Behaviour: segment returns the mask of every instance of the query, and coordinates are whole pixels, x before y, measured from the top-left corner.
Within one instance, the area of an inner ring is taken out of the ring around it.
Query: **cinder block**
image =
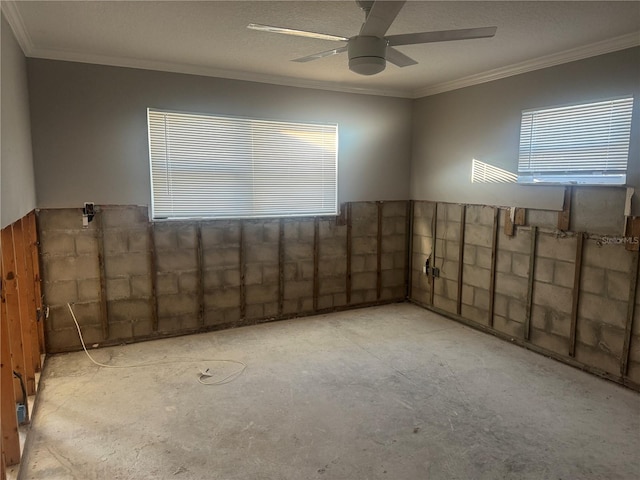
[[[239,249],[235,247],[225,247],[205,251],[203,255],[203,263],[205,268],[210,269],[233,266],[237,267],[239,264]],[[195,260],[195,253],[194,258]]]
[[[192,294],[179,293],[174,295],[166,295],[158,296],[158,317],[171,317],[183,315],[197,315],[199,308],[198,295]]]
[[[78,297],[77,284],[75,280],[60,280],[62,281],[48,282],[44,282],[44,291],[46,303],[51,306],[56,305],[61,305],[66,306],[67,303],[73,303],[78,301]]]
[[[465,243],[490,248],[492,245],[493,231],[492,227],[488,227],[483,225],[477,224],[472,224],[467,222],[465,228]]]
[[[198,260],[195,250],[183,249],[181,250],[157,252],[156,260],[156,264],[158,272],[170,272],[194,270],[196,269]],[[147,270],[142,270],[143,260],[147,260],[144,256],[137,254],[129,254],[130,258],[137,255],[140,257],[141,267],[130,274],[142,274],[147,273]]]
[[[67,256],[43,257],[43,267],[44,273],[43,277],[48,281],[55,281],[72,280],[88,278],[94,278],[99,277],[98,260],[92,256],[85,255],[81,256]]]
[[[306,220],[302,219],[304,220],[300,220],[298,227],[298,234],[300,240],[313,240],[315,233],[315,228],[314,221],[310,220]]]
[[[578,310],[579,316],[588,319],[599,322],[605,322],[610,325],[624,329],[626,325],[627,306],[626,302],[614,300],[604,297],[585,292],[580,295]]]
[[[491,249],[478,246],[476,248],[476,266],[487,269],[491,269]]]
[[[601,338],[598,344],[599,349],[619,359],[622,357],[622,352],[624,340],[625,330],[613,327],[605,324],[601,326]]]
[[[178,275],[178,281],[179,291],[182,293],[197,293],[198,289],[199,276],[198,276],[197,272],[183,272]]]
[[[130,279],[131,292],[131,296],[135,298],[147,298],[151,296],[151,280],[149,276],[132,276]]]
[[[382,212],[383,217],[405,217],[407,209],[407,201],[388,201],[383,203],[383,207]]]
[[[203,249],[212,248],[216,248],[224,243],[224,229],[217,224],[211,223],[206,223],[201,226],[201,235],[202,239]]]
[[[284,279],[285,283],[291,281],[298,280],[299,278],[298,266],[296,262],[288,262],[283,264],[284,275]]]
[[[463,262],[464,264],[475,265],[476,263],[476,247],[473,245],[465,244],[464,248],[463,257]]]
[[[431,218],[420,217],[416,214],[414,217],[413,233],[417,236],[430,238],[432,237],[431,224]]]
[[[164,333],[174,332],[182,329],[181,322],[179,317],[167,317],[163,318],[158,318],[158,331]]]
[[[107,278],[128,277],[138,275],[150,275],[150,263],[149,256],[145,253],[124,253],[126,254],[109,255],[105,255],[105,274]],[[164,255],[158,259],[158,265],[159,267],[168,256]]]
[[[299,281],[295,282],[289,282],[285,283],[284,288],[284,296],[285,300],[289,300],[304,297],[311,297],[313,294],[313,282],[309,281]]]
[[[521,277],[528,278],[529,274],[529,270],[530,256],[517,253],[514,252],[512,255],[512,264],[511,269],[512,273],[516,275]]]
[[[457,309],[457,305],[456,301],[446,297],[438,295],[434,295],[434,305],[439,308],[450,313],[456,313]]]
[[[319,245],[319,255],[320,259],[334,258],[338,258],[342,261],[344,261],[346,254],[346,243],[345,239],[334,237],[336,238],[326,239],[321,241]]]
[[[387,287],[404,286],[405,281],[404,276],[404,270],[392,270],[388,271],[383,271],[381,275],[381,281],[383,287]]]
[[[512,264],[511,252],[505,251],[498,251],[496,261],[496,271],[504,273],[511,273],[511,262]]]
[[[356,273],[352,274],[352,289],[357,290],[375,289],[377,282],[377,275],[372,272],[365,272],[363,273]]]
[[[157,278],[156,285],[157,295],[169,295],[178,293],[178,279],[176,274],[170,273],[158,273]]]
[[[94,232],[82,232],[74,235],[75,241],[75,250],[78,255],[98,255],[98,242],[97,238],[94,234]]]
[[[245,285],[249,286],[252,285],[259,285],[263,283],[262,270],[262,266],[259,264],[252,264],[246,266],[245,273]]]
[[[570,330],[571,320],[570,315],[565,313],[561,313],[555,310],[548,309],[547,312],[548,323],[549,327],[549,331],[554,334],[559,336],[569,338],[570,334]]]
[[[80,230],[83,228],[82,221],[82,208],[65,208],[63,209],[41,209],[38,213],[38,225],[40,234],[54,230]],[[87,230],[96,230],[96,222],[93,222],[88,225]]]
[[[505,236],[501,229],[498,234],[498,248],[502,250],[521,253],[528,255],[531,249],[531,231],[526,229],[518,228],[516,231],[514,236]]]
[[[106,281],[106,296],[108,301],[118,299],[129,298],[131,294],[130,287],[130,283],[129,278],[107,278]]]
[[[458,272],[458,262],[456,262],[445,260],[442,264],[440,271],[440,277],[446,279],[453,280],[457,280]]]
[[[502,332],[514,338],[523,338],[524,334],[524,328],[523,324],[510,320],[500,315],[496,314],[494,317],[493,325],[494,329]]]
[[[95,302],[100,301],[100,296],[101,292],[99,279],[95,278],[91,279],[84,279],[78,280],[78,300],[81,302]]]
[[[294,261],[306,259],[313,258],[313,244],[308,243],[292,242],[286,242],[285,244],[284,253],[285,261]]]
[[[381,257],[381,270],[384,271],[388,271],[394,269],[394,259],[392,255],[388,254],[383,254]]]
[[[630,283],[630,275],[612,270],[606,270],[606,287],[607,295],[610,299],[628,301],[629,297]]]
[[[105,230],[103,234],[103,246],[105,255],[110,255],[126,253],[128,252],[128,233],[126,230],[116,229]]]
[[[498,272],[497,274],[496,272],[495,291],[510,297],[525,302],[527,298],[528,286],[528,280],[524,278],[514,276],[514,275],[505,274]],[[545,285],[544,283],[539,285]]]
[[[263,305],[264,311],[264,317],[267,318],[276,318],[278,315],[278,303],[276,302],[270,302],[272,303],[267,303]]]
[[[570,289],[554,285],[537,282],[534,283],[533,303],[566,313],[571,313],[572,305],[572,290]],[[526,300],[526,287],[524,290],[525,294],[523,299],[522,295],[520,300]]]
[[[483,289],[477,288],[474,292],[474,300],[473,304],[477,309],[489,311],[490,296],[488,291]]]
[[[278,300],[278,285],[252,285],[246,287],[246,301],[247,305],[251,305],[267,303]]]
[[[564,287],[573,288],[575,273],[575,264],[569,262],[557,261],[556,260],[554,270],[554,284],[559,285]]]
[[[389,235],[382,238],[382,252],[389,252],[404,251],[406,246],[406,241],[404,236],[400,235]]]
[[[133,338],[133,324],[129,321],[124,322],[110,322],[109,329],[109,339],[120,339],[127,340]]]
[[[604,292],[605,282],[605,270],[601,268],[591,267],[582,265],[580,288],[583,291],[599,295]]]
[[[612,356],[597,348],[591,348],[579,343],[576,346],[576,360],[582,363],[602,370],[614,375],[619,375],[620,366],[619,364],[619,360]]]
[[[126,322],[143,321],[151,318],[151,306],[148,300],[144,299],[123,299],[110,301],[109,300],[107,308],[109,319],[109,324],[121,322]]]
[[[356,255],[361,254],[375,254],[377,251],[377,239],[374,237],[356,237],[352,239],[352,253]]]
[[[487,269],[469,265],[463,265],[463,283],[469,285],[486,289],[488,289],[490,280],[491,272]]]
[[[68,348],[80,348],[80,341],[75,327],[72,329],[67,329],[55,331],[46,331],[46,339],[47,351],[50,353],[60,352]],[[94,331],[89,334],[88,342],[89,339],[93,343],[101,340],[101,332]]]
[[[461,316],[476,323],[484,325],[488,325],[488,312],[483,310],[478,309],[472,306],[466,305],[463,304],[461,310]]]
[[[99,302],[85,302],[81,303],[76,303],[71,305],[79,325],[82,327],[92,325],[101,325],[101,307]],[[62,308],[65,310],[68,321],[62,325],[54,323],[55,329],[65,328],[68,325],[74,325],[67,307],[66,305]]]
[[[553,259],[546,258],[542,257],[537,257],[535,262],[534,277],[537,282],[552,283],[554,274],[554,265],[555,263]]]
[[[244,241],[246,245],[260,244],[264,242],[264,231],[262,223],[245,222],[244,227]]]
[[[531,312],[531,328],[535,328],[540,330],[550,331],[550,321],[548,321],[548,308],[533,304]]]
[[[339,277],[325,277],[319,279],[319,290],[320,294],[332,294],[337,293],[344,292],[346,287],[346,281],[344,275]]]
[[[527,225],[534,226],[551,229],[556,229],[558,220],[558,211],[541,210],[527,209],[526,213],[527,215]]]
[[[178,242],[178,248],[183,249],[197,249],[197,240],[196,227],[193,225],[181,225],[177,230],[176,234]]]
[[[509,297],[496,293],[495,292],[494,305],[494,314],[504,317],[508,317],[508,307]]]
[[[549,333],[543,331],[536,328],[532,328],[531,331],[530,339],[533,344],[545,349],[565,356],[568,355],[568,339]]]
[[[153,233],[155,249],[156,251],[171,250],[176,250],[178,246],[177,234],[175,228],[170,224],[155,224]]]
[[[102,216],[102,224],[104,228],[118,228],[137,226],[141,224],[147,224],[149,220],[148,211],[147,207],[131,206],[100,206],[100,213]]]
[[[539,234],[537,242],[537,255],[543,257],[571,262],[575,262],[576,248],[576,237],[557,237],[544,234]]]
[[[320,295],[318,298],[318,309],[321,310],[331,308],[333,308],[334,305],[333,300],[333,295]]]
[[[462,304],[471,305],[473,305],[474,301],[473,299],[474,297],[474,287],[464,284],[463,283],[462,290]],[[506,308],[505,310],[505,315],[506,313]]]
[[[314,261],[304,261],[302,262],[298,262],[298,265],[300,273],[300,278],[304,280],[310,279],[314,279]]]
[[[591,347],[597,347],[600,337],[600,324],[583,318],[578,318],[576,329],[576,338],[577,342],[584,344]]]
[[[247,305],[246,310],[245,309],[247,319],[259,319],[264,318],[265,314],[264,313],[264,305],[260,303],[261,304],[257,304]]]
[[[149,238],[148,229],[146,228],[143,229],[139,228],[135,229],[133,228],[128,231],[128,252],[149,252]]]
[[[337,293],[333,295],[333,298],[334,306],[340,306],[345,305],[347,304],[346,297],[346,293]]]
[[[460,247],[459,242],[447,240],[444,246],[444,253],[443,257],[454,262],[458,262],[459,258],[459,251]]]
[[[414,251],[417,251],[428,257],[432,251],[433,239],[426,237],[415,237],[414,247]]]
[[[465,217],[466,223],[476,224],[488,226],[493,226],[494,211],[493,207],[485,206],[472,205],[468,205],[466,209]]]
[[[221,289],[205,294],[205,305],[207,309],[217,309],[239,307],[240,303],[240,290],[237,286],[236,288],[227,288]]]
[[[509,320],[514,321],[520,323],[524,323],[526,318],[526,303],[522,302],[515,299],[509,299],[508,306],[508,316]]]
[[[255,244],[245,243],[246,263],[277,263],[278,259],[278,248],[277,244],[269,244],[263,243]]]
[[[46,231],[42,231],[40,235],[40,250],[43,255],[61,255],[66,256],[75,255],[75,243],[73,234],[74,233],[54,230],[50,230]]]

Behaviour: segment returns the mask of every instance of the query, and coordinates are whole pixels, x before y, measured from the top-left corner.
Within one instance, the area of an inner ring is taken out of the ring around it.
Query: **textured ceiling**
[[[202,1],[198,2],[138,1],[90,1],[56,2],[19,1],[3,3],[3,10],[27,56],[129,66],[332,89],[414,97],[640,44],[640,1],[612,2],[554,2],[408,1],[387,34],[492,26],[498,27],[495,38],[397,47],[404,53],[419,61],[418,65],[402,68],[391,65],[382,73],[371,77],[358,76],[348,70],[346,53],[306,63],[294,63],[289,60],[343,45],[334,42],[247,30],[247,23],[261,23],[350,37],[358,32],[365,16],[354,1]]]

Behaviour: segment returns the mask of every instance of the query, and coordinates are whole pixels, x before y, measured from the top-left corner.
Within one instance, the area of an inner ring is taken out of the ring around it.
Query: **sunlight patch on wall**
[[[517,183],[517,174],[508,171],[472,158],[471,181],[473,183]]]

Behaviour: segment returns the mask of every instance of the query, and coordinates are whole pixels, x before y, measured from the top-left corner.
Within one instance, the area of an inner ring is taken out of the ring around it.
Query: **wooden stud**
[[[23,254],[25,265],[25,275],[24,280],[28,287],[26,290],[28,315],[27,318],[30,330],[31,350],[31,360],[34,373],[41,371],[41,355],[38,326],[38,313],[36,297],[36,279],[34,274],[33,259],[31,252],[32,243],[28,217],[24,216],[21,220],[23,236]],[[34,394],[35,392],[35,383],[34,385]]]
[[[406,231],[406,246],[405,269],[405,298],[410,298],[412,294],[412,289],[413,267],[412,263],[413,257],[413,228],[414,206],[414,201],[410,199],[407,203],[406,220],[405,233]]]
[[[432,251],[430,256],[431,260],[430,264],[432,268],[435,267],[436,259],[437,228],[437,223],[438,203],[434,202],[434,206],[433,210],[431,230],[432,234]],[[434,305],[435,283],[435,277],[428,274],[428,279],[430,287],[430,305]]]
[[[18,299],[21,331],[23,345],[25,374],[24,379],[26,389],[28,395],[35,395],[35,367],[33,359],[34,355],[33,348],[33,340],[38,340],[32,338],[32,331],[31,324],[34,319],[35,314],[31,308],[34,304],[30,302],[31,297],[28,291],[32,290],[32,283],[27,274],[26,260],[24,254],[24,237],[21,220],[19,220],[11,225],[13,240],[16,280],[16,291]],[[38,351],[35,356],[38,357]]]
[[[498,226],[499,220],[499,211],[498,207],[494,207],[494,214],[492,238],[491,263],[491,268],[489,290],[489,300],[488,323],[489,327],[493,327],[495,300],[495,289],[496,271],[497,249],[498,234],[499,232]]]
[[[37,322],[39,350],[41,355],[46,353],[46,348],[44,331],[45,313],[43,303],[41,272],[41,257],[39,252],[38,219],[36,211],[32,211],[26,216],[30,253],[32,259],[34,294],[36,305]]]
[[[239,255],[238,262],[239,260],[240,282],[240,317],[243,321],[246,316],[246,276],[245,261],[244,230],[244,222],[240,219],[239,226]]]
[[[463,276],[464,257],[465,235],[466,213],[466,205],[462,204],[461,207],[460,228],[459,237],[459,251],[457,283],[457,301],[456,312],[459,316],[461,314],[462,300]]]
[[[17,292],[17,277],[14,254],[12,228],[9,226],[2,230],[1,235],[2,247],[3,279],[4,297],[6,310],[5,322],[8,327],[8,339],[11,363],[12,370],[17,372],[25,379],[25,366],[26,362],[24,354],[22,335],[22,331],[20,321],[19,300]],[[21,393],[19,388],[14,388],[15,401],[21,401]],[[17,379],[14,383],[19,386]]]
[[[515,208],[514,224],[518,226],[524,226],[526,223],[526,209],[522,208]]]
[[[314,233],[313,256],[313,260],[314,264],[313,271],[313,309],[314,311],[318,310],[319,282],[319,218],[315,216],[314,221]]]
[[[571,186],[565,187],[564,194],[563,206],[563,210],[558,213],[558,221],[557,226],[558,230],[565,231],[570,230],[570,216],[571,208],[572,192],[573,190]]]
[[[197,281],[198,303],[198,326],[203,328],[204,324],[205,303],[204,292],[204,258],[202,236],[202,226],[200,222],[196,222],[196,236],[197,258]]]
[[[285,252],[285,232],[284,219],[280,217],[279,224],[278,256],[278,266],[279,270],[278,285],[278,315],[282,315],[284,308],[284,291],[285,285],[284,274]]]
[[[640,217],[626,217],[625,236],[625,246],[626,250],[631,251],[640,251]]]
[[[572,294],[572,305],[570,329],[569,348],[569,356],[574,357],[575,355],[576,339],[576,332],[578,315],[578,311],[580,291],[580,285],[582,268],[583,248],[585,236],[583,233],[579,233],[577,237],[577,244],[575,260],[574,276],[574,280]]]
[[[18,464],[20,461],[20,447],[15,403],[16,405],[16,394],[12,371],[13,369],[12,364],[10,347],[8,313],[6,299],[6,290],[3,291],[0,314],[0,392],[0,430],[2,437],[2,451],[4,455],[4,460],[7,466]],[[2,245],[3,259],[6,247],[5,240],[3,234]],[[5,271],[3,268],[3,286],[6,286],[5,277]]]
[[[100,312],[103,340],[107,340],[109,337],[109,325],[108,310],[106,290],[105,256],[104,253],[104,233],[102,217],[102,212],[97,212],[95,217],[96,223],[96,229],[98,253],[99,279],[100,287]]]
[[[149,222],[148,227],[149,260],[151,288],[151,294],[150,303],[151,309],[152,331],[157,333],[158,329],[158,310],[157,287],[157,258],[155,244],[154,222]]]
[[[377,201],[377,247],[376,251],[377,255],[376,280],[376,297],[378,300],[381,298],[382,288],[382,230],[383,208],[383,202]]]
[[[350,202],[346,204],[346,225],[347,229],[346,234],[346,282],[346,303],[351,304],[351,293],[352,288],[351,284],[352,278],[352,203]]]
[[[504,234],[508,236],[513,236],[515,233],[515,225],[513,221],[511,219],[511,208],[508,208],[504,209]]]
[[[528,285],[527,294],[526,308],[524,330],[524,340],[530,340],[531,320],[533,301],[533,296],[535,273],[535,269],[537,245],[537,240],[538,230],[536,226],[532,226],[531,229],[531,239],[530,248]]]
[[[633,332],[636,301],[636,296],[638,281],[638,275],[640,268],[640,251],[635,251],[633,255],[632,268],[630,279],[629,296],[627,307],[627,315],[622,355],[621,359],[620,372],[621,376],[626,376],[628,372],[628,368],[630,348],[632,332]]]

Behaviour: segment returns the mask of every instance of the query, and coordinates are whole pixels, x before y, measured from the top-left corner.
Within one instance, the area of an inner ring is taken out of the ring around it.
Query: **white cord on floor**
[[[97,361],[91,356],[86,347],[79,324],[70,303],[66,303],[70,312],[75,325],[84,351],[90,360],[97,366],[108,368],[135,368],[160,365],[180,363],[210,362],[221,363],[231,363],[241,365],[240,369],[219,380],[207,382],[202,379],[207,378],[211,378],[213,375],[208,368],[200,373],[198,378],[198,382],[204,385],[220,385],[232,382],[242,374],[248,366],[241,361],[225,359],[176,359],[164,361],[153,362],[129,365],[109,365]]]

